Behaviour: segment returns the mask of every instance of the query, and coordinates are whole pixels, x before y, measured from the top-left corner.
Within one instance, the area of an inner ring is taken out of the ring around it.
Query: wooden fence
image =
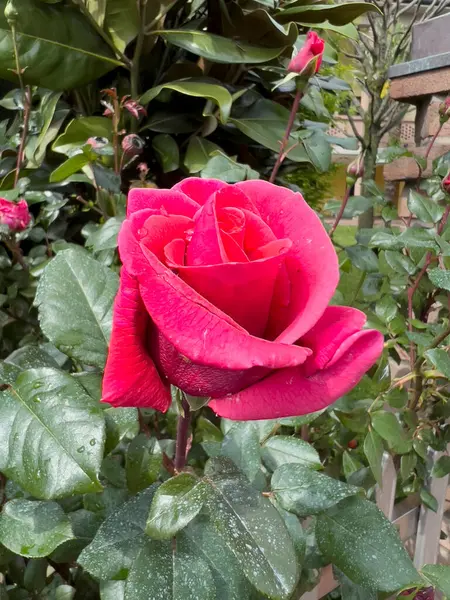
[[[397,480],[397,473],[391,457],[385,453],[383,461],[383,487],[376,490],[376,503],[386,516],[398,529],[401,538],[414,561],[415,566],[419,569],[425,564],[435,564],[438,560],[442,524],[449,480],[449,476],[430,479],[428,489],[438,502],[438,511],[434,512],[421,503],[418,495],[411,496],[399,503],[395,504],[395,495]],[[317,586],[311,591],[301,596],[301,600],[320,600],[339,585],[333,576],[332,568],[330,566],[323,569],[321,578]],[[430,461],[436,461],[443,453],[432,451],[430,455]]]

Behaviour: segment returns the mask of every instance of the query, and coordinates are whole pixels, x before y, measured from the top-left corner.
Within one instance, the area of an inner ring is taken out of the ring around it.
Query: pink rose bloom
[[[307,67],[311,61],[317,57],[314,68],[314,73],[318,72],[321,66],[324,49],[324,41],[319,37],[317,33],[313,31],[309,31],[304,45],[296,55],[291,60],[288,66],[288,71],[301,74]]]
[[[318,217],[299,194],[264,181],[247,181],[232,185],[216,180],[188,178],[169,190],[136,188],[129,192],[128,215],[119,234],[119,249],[123,265],[119,292],[115,302],[112,336],[103,384],[103,400],[115,406],[141,406],[166,411],[171,403],[169,382],[190,394],[213,398],[209,405],[221,416],[237,420],[266,419],[306,414],[324,408],[354,387],[383,351],[383,337],[378,331],[362,329],[366,319],[364,313],[352,308],[328,305],[339,280],[338,260],[332,244]]]
[[[27,228],[31,219],[31,216],[29,212],[27,203],[24,199],[16,203],[2,198],[0,198],[0,223],[8,226],[11,231],[18,232]]]

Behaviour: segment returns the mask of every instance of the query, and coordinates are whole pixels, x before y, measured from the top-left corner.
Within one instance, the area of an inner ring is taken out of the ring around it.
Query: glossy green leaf
[[[162,466],[162,453],[158,441],[154,438],[149,438],[144,434],[140,434],[133,439],[129,445],[126,456],[126,474],[127,486],[130,493],[135,494],[149,486],[157,480]]]
[[[6,503],[0,516],[0,542],[10,550],[23,556],[34,558],[45,557],[61,544],[73,537],[69,519],[60,506],[55,502],[42,502],[23,499],[16,499]]]
[[[160,600],[185,600],[192,597],[198,600],[215,600],[215,583],[210,569],[205,559],[194,552],[188,540],[181,533],[177,538],[175,545],[171,540],[165,541],[147,540],[141,548],[131,569],[126,583],[124,600],[148,600],[152,598]]]
[[[16,366],[21,370],[27,370],[25,369],[47,367],[58,368],[59,366],[55,359],[41,346],[27,345],[19,348],[12,353],[5,359],[5,363]]]
[[[39,310],[39,317],[42,330],[52,343],[69,356],[84,363],[102,367],[105,362],[111,327],[113,302],[118,286],[118,278],[114,272],[82,252],[74,249],[69,249],[58,253],[45,269],[39,281],[35,302]]]
[[[214,178],[219,179],[228,183],[235,183],[240,181],[244,181],[248,179],[259,179],[259,173],[248,166],[237,162],[220,151],[215,150],[210,158],[201,172],[201,178]]]
[[[124,579],[143,545],[148,538],[144,531],[148,513],[157,486],[152,486],[123,504],[110,515],[100,527],[93,541],[83,550],[77,562],[93,576],[101,580],[118,579]]]
[[[97,33],[77,8],[60,4],[50,5],[37,0],[14,0],[14,5],[17,15],[15,19],[17,46],[19,50],[19,60],[21,67],[25,68],[24,75],[25,82],[54,90],[61,90],[80,86],[98,78],[121,63],[114,56],[110,48]],[[17,82],[17,77],[13,71],[16,67],[14,59],[13,43],[11,29],[4,14],[6,2],[3,2],[0,18],[0,77]]]
[[[437,250],[438,246],[435,237],[434,230],[416,227],[412,227],[405,230],[397,239],[406,248],[421,248],[433,250]]]
[[[192,136],[189,141],[184,160],[184,164],[189,173],[197,173],[204,169],[213,152],[221,149],[217,145],[207,139],[197,136]]]
[[[107,0],[105,10],[104,24],[113,41],[116,48],[123,52],[128,44],[136,37],[139,31],[140,23],[138,4],[133,0]]]
[[[412,439],[408,438],[406,433],[399,422],[394,413],[385,411],[376,411],[371,413],[371,419],[373,428],[382,438],[386,440],[391,448],[397,453],[402,454],[409,452],[412,448]]]
[[[416,272],[417,268],[413,261],[407,256],[397,251],[386,250],[384,254],[386,261],[391,268],[398,273],[403,271],[410,275],[414,274]]]
[[[46,579],[48,566],[48,562],[43,558],[33,558],[28,561],[24,574],[24,586],[31,594],[36,595],[42,592],[46,584]]]
[[[369,463],[369,465],[377,483],[381,486],[382,484],[382,459],[384,450],[382,440],[378,433],[372,429],[369,430],[364,441],[364,452]]]
[[[396,316],[398,311],[398,307],[396,301],[389,295],[384,296],[376,303],[375,310],[376,315],[385,323],[390,323]]]
[[[266,99],[260,98],[248,108],[241,110],[230,119],[231,123],[247,136],[266,147],[278,153],[280,148],[280,141],[283,137],[286,130],[289,117],[289,110],[279,104]],[[298,162],[310,162],[310,159],[302,143],[291,134],[288,144],[289,151],[287,155],[289,159]]]
[[[431,475],[438,478],[446,476],[450,473],[450,457],[446,455],[443,455],[434,463]]]
[[[400,465],[400,474],[403,482],[409,479],[413,475],[415,467],[417,463],[417,455],[413,453],[402,455]]]
[[[377,600],[378,596],[376,592],[363,587],[356,584],[347,577],[338,569],[334,568],[333,571],[335,575],[340,583],[340,590],[341,600]]]
[[[272,471],[282,465],[288,463],[297,463],[312,469],[321,469],[322,467],[319,455],[315,449],[309,444],[300,438],[282,435],[278,435],[268,439],[262,447],[262,456],[265,463]]]
[[[370,247],[374,247],[386,250],[396,250],[401,249],[404,245],[400,239],[400,236],[390,234],[390,233],[382,231],[374,233],[370,240]]]
[[[40,106],[40,112],[43,122],[42,127],[35,143],[32,148],[26,147],[26,158],[28,159],[27,168],[39,167],[44,160],[49,144],[55,139],[58,134],[59,130],[63,123],[69,112],[69,108],[65,106],[61,109],[57,105],[61,96],[61,92],[53,92],[49,91],[43,94]]]
[[[213,492],[207,502],[208,511],[214,525],[229,548],[239,562],[248,580],[262,593],[270,598],[282,600],[290,598],[295,587],[299,576],[295,551],[283,521],[275,507],[255,489],[250,486],[245,476],[238,471],[232,462],[224,458],[216,458],[209,461],[206,466],[204,480]]]
[[[251,483],[261,468],[261,455],[258,430],[252,422],[236,422],[226,434],[222,443],[221,454],[231,459],[236,465],[248,478]]]
[[[316,527],[317,540],[321,553],[355,583],[369,589],[391,593],[409,585],[418,582],[420,578],[400,540],[395,526],[390,523],[376,505],[357,496],[353,496],[344,500],[324,513],[318,516]]]
[[[336,504],[346,497],[357,494],[360,489],[298,464],[287,464],[279,467],[272,475],[271,486],[277,500],[284,509],[294,513],[300,517],[305,517],[318,514]]]
[[[113,217],[109,219],[97,229],[90,234],[86,241],[86,246],[91,248],[95,252],[100,252],[104,250],[109,250],[117,248],[117,237],[123,222],[123,217]]]
[[[434,495],[433,495],[426,489],[422,487],[420,491],[420,498],[422,503],[427,507],[434,512],[438,512],[438,502]]]
[[[139,433],[138,410],[135,408],[121,408],[109,408],[104,411],[104,413],[106,424],[106,439],[105,452],[108,453],[118,445],[122,439],[133,439]]]
[[[440,220],[444,212],[444,208],[426,196],[414,190],[410,190],[407,203],[410,211],[418,217],[418,219],[426,223],[435,223]]]
[[[379,272],[378,259],[376,254],[370,249],[361,245],[356,245],[354,246],[350,246],[345,249],[345,251],[349,257],[354,266],[362,271],[369,272]]]
[[[254,46],[242,41],[238,41],[228,38],[198,30],[186,30],[167,30],[155,31],[154,33],[160,35],[168,42],[212,61],[226,64],[235,63],[249,63],[254,64],[267,62],[279,56],[283,51],[285,47],[274,48],[260,47]]]
[[[157,134],[152,141],[152,146],[156,154],[158,161],[161,164],[164,174],[178,169],[179,165],[179,148],[174,138],[168,134]]]
[[[434,586],[438,588],[445,596],[450,596],[450,566],[444,565],[429,564],[423,566],[421,570],[422,575]]]
[[[126,581],[100,581],[100,600],[124,600],[125,589]]]
[[[68,513],[74,538],[62,544],[57,549],[53,551],[50,557],[55,563],[71,563],[77,560],[80,553],[92,540],[95,536],[99,527],[103,521],[102,515],[84,509],[80,509],[72,512]]]
[[[313,24],[328,21],[333,25],[341,26],[350,23],[365,13],[370,11],[380,13],[376,5],[363,2],[348,2],[335,5],[319,4],[306,4],[301,0],[279,11],[275,16],[276,20],[282,23],[293,21],[300,22],[304,24]]]
[[[436,267],[435,269],[431,269],[427,271],[428,276],[431,282],[437,287],[446,291],[450,291],[450,270],[441,269]]]
[[[348,200],[342,216],[345,220],[362,214],[372,207],[374,203],[373,198],[368,198],[361,196],[351,196]],[[333,200],[328,202],[325,207],[325,210],[329,211],[336,215],[343,204],[341,200]]]
[[[428,350],[424,353],[428,360],[430,360],[437,370],[441,372],[444,376],[450,379],[450,358],[447,351],[443,349],[436,348],[434,349]]]
[[[347,451],[344,451],[342,457],[342,466],[345,477],[347,481],[352,474],[358,471],[364,467],[364,466],[354,455]]]
[[[3,442],[0,448],[0,468],[3,473],[35,497],[47,499],[101,490],[98,475],[103,454],[104,434],[104,420],[101,410],[69,374],[50,368],[27,370],[18,376],[17,381],[9,390],[2,392],[0,406],[0,431]]]
[[[57,137],[52,146],[53,151],[67,155],[74,150],[83,146],[90,137],[100,137],[108,140],[112,140],[112,124],[111,119],[104,117],[81,117],[83,118],[74,119],[70,122],[63,133]]]
[[[79,172],[82,168],[89,164],[90,159],[87,155],[83,153],[79,153],[69,158],[55,169],[51,174],[49,179],[51,183],[56,183],[62,181],[66,179],[75,173]]]
[[[206,484],[195,476],[188,473],[182,473],[164,482],[158,489],[154,497],[146,525],[146,534],[156,539],[170,539],[198,515],[211,491]]]
[[[330,168],[332,157],[332,148],[324,133],[320,131],[316,131],[310,136],[303,138],[302,139],[303,146],[307,154],[310,161],[319,172],[325,172]]]
[[[229,91],[223,86],[217,83],[207,82],[200,80],[194,80],[186,79],[162,84],[150,89],[142,95],[140,100],[142,104],[147,104],[157,97],[163,89],[172,90],[188,96],[203,98],[210,100],[219,108],[220,117],[222,122],[226,122],[230,114],[232,103],[232,97]]]

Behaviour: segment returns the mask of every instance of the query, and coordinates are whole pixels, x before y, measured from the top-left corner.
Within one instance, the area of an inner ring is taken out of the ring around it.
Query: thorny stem
[[[114,96],[113,101],[113,113],[112,118],[113,138],[114,160],[114,170],[116,174],[120,174],[119,155],[119,133],[120,113],[120,109],[119,102],[117,96]]]
[[[145,17],[147,0],[139,0],[139,11],[140,25],[133,57],[132,61],[130,77],[131,93],[132,99],[137,100],[139,96],[139,86],[140,64],[140,59],[145,38]],[[137,120],[133,120],[131,126],[132,133],[136,133],[138,125]]]
[[[340,207],[339,211],[333,224],[329,232],[329,236],[332,237],[343,215],[349,199],[351,191],[351,186],[347,185],[345,195]]]
[[[24,271],[29,271],[28,266],[24,261],[22,252],[19,245],[13,237],[8,238],[3,240],[5,244],[10,251],[13,257],[14,261],[20,265]]]
[[[278,171],[282,163],[286,157],[286,153],[285,152],[289,139],[295,120],[300,102],[303,96],[303,90],[298,89],[295,96],[292,106],[288,122],[284,136],[281,142],[280,149],[277,159],[272,171],[269,181],[272,183],[275,181]]]
[[[30,87],[24,85],[23,75],[23,71],[20,65],[19,54],[17,44],[15,27],[12,23],[11,28],[13,46],[16,68],[16,72],[21,90],[22,91],[24,112],[23,113],[23,128],[18,151],[16,165],[14,180],[14,187],[16,187],[19,179],[20,169],[22,165],[25,145],[28,131],[28,126],[31,109],[32,100]]]
[[[184,414],[180,414],[178,419],[175,460],[174,464],[176,472],[179,472],[183,469],[186,463],[187,453],[187,446],[190,422],[191,420],[191,414],[189,405],[184,395],[182,397],[182,409]]]

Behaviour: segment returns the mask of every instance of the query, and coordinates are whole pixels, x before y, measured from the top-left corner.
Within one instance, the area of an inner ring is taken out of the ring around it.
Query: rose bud
[[[440,104],[439,109],[440,123],[443,124],[447,122],[449,120],[450,116],[450,96],[449,96]]]
[[[339,281],[339,263],[334,247],[321,221],[300,194],[261,180],[250,180],[231,185],[215,179],[187,178],[170,189],[133,188],[129,193],[126,218],[119,233],[118,242],[121,261],[120,288],[115,301],[111,339],[103,384],[102,400],[115,406],[150,407],[165,412],[171,404],[170,383],[188,394],[212,399],[210,406],[218,415],[235,420],[270,419],[307,414],[325,408],[354,387],[383,352],[383,337],[380,332],[364,328],[366,316],[357,309],[329,304]]]
[[[124,108],[137,119],[139,119],[140,115],[147,116],[147,112],[145,108],[137,102],[135,100],[129,99],[124,102],[123,105]]]
[[[358,445],[358,441],[355,439],[353,439],[349,441],[347,445],[349,449],[353,449],[357,448]]]
[[[31,217],[26,200],[21,200],[17,203],[1,198],[0,199],[0,223],[8,226],[11,232],[17,232],[25,230],[30,223]]]
[[[288,66],[288,71],[300,74],[304,74],[310,76],[318,72],[320,68],[324,50],[324,41],[319,37],[317,33],[313,31],[309,31],[307,35],[306,42],[296,55],[292,58]]]
[[[441,183],[441,186],[444,192],[445,192],[448,194],[450,194],[450,171],[449,171]]]
[[[123,138],[121,146],[124,153],[129,157],[140,155],[143,151],[145,145],[143,140],[139,136],[135,134],[129,134]]]

